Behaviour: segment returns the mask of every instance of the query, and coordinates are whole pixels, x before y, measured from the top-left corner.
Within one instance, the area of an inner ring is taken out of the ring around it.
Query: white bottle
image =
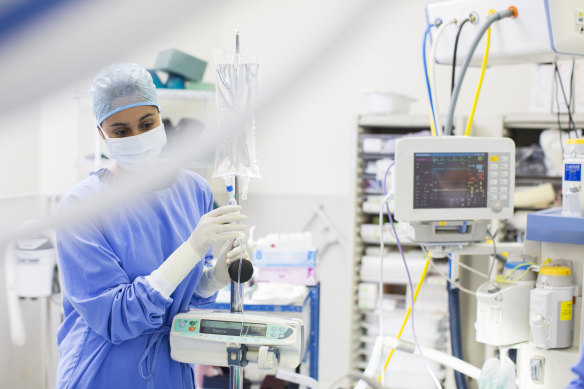
[[[582,204],[584,200],[584,139],[568,139],[563,161],[562,199],[562,216],[580,217],[584,208]]]

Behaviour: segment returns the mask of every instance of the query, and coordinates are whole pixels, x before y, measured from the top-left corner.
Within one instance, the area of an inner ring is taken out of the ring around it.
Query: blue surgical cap
[[[106,119],[116,113],[132,107],[150,105],[160,108],[157,99],[156,89],[151,76],[145,69],[133,63],[123,63],[119,64],[114,64],[104,69],[98,74],[93,82],[90,90],[93,110],[93,112],[98,124],[100,124]]]

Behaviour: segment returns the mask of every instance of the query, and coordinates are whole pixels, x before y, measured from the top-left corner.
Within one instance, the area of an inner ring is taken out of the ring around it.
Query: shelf
[[[215,99],[215,91],[196,90],[186,89],[174,89],[158,88],[156,89],[158,97],[166,98],[189,99]]]
[[[554,113],[545,114],[539,113],[521,113],[519,114],[512,114],[503,116],[503,127],[510,129],[532,129],[536,130],[549,129],[551,128],[556,129],[558,128],[558,115]],[[581,128],[584,127],[584,114],[571,114],[577,128]],[[568,127],[569,121],[568,113],[560,113],[560,122],[563,128]]]
[[[369,114],[360,116],[359,119],[358,124],[363,127],[389,127],[395,129],[403,129],[405,133],[415,132],[417,130],[429,130],[430,126],[428,116],[403,114],[389,115],[373,115]],[[395,136],[395,133],[390,134]]]
[[[554,208],[528,214],[527,219],[527,224],[526,239],[536,241],[553,242],[557,243],[576,244],[580,245],[584,243],[584,218],[580,217],[570,217],[561,215],[561,208]]]
[[[364,160],[368,160],[389,159],[394,159],[394,153],[386,153],[388,154],[380,153],[368,153],[362,152],[360,153],[360,157]]]

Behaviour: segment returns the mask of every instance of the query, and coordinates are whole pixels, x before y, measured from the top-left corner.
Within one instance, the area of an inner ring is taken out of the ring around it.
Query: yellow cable
[[[520,281],[531,269],[531,267],[537,265],[534,263],[529,262],[531,263],[521,263],[516,266],[510,270],[510,272],[505,276],[499,275],[495,277],[495,281],[501,283],[512,283],[518,281]],[[523,274],[516,279],[510,280],[509,279],[519,267],[525,266],[526,265],[530,266],[525,270]]]
[[[429,112],[430,124],[431,132],[433,137],[437,136],[436,130],[434,124],[432,112],[431,111]]]
[[[418,283],[415,290],[413,297],[414,303],[417,299],[417,297],[427,273],[428,268],[430,264],[430,259],[427,257],[426,262]],[[397,339],[400,339],[403,332],[408,321],[412,309],[412,305],[410,304],[399,332],[398,331]],[[395,350],[393,348],[389,354],[387,359],[385,363],[383,371],[385,371],[393,354]],[[378,381],[381,381],[381,373],[378,378]]]
[[[486,67],[487,63],[488,56],[490,44],[491,28],[487,28],[487,36],[485,52],[483,58],[481,68],[481,72],[478,85],[473,103],[473,104],[464,135],[469,136],[479,96]],[[488,13],[490,14],[496,11],[492,10]]]

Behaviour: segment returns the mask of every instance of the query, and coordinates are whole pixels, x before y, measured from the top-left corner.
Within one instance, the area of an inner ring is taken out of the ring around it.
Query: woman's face
[[[139,135],[157,127],[161,124],[160,115],[157,107],[153,106],[138,106],[123,110],[109,117],[102,122],[101,127],[105,133],[109,138],[121,138]],[[105,139],[101,129],[98,127],[101,136]]]

